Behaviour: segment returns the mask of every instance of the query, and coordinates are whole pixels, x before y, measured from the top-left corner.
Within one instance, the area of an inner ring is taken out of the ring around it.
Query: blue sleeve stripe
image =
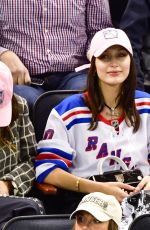
[[[47,163],[45,164],[49,163],[55,165],[59,168],[64,169],[62,170],[68,171],[68,167],[63,161],[59,160],[36,160],[35,163],[35,167],[37,167],[41,165]]]
[[[73,158],[73,156],[72,155],[61,150],[56,148],[42,147],[43,148],[38,148],[37,151],[38,155],[40,153],[48,152],[56,154],[59,156],[60,156],[68,160],[72,160]]]
[[[146,92],[137,90],[135,92],[135,99],[142,98],[150,98],[150,94]]]
[[[75,119],[72,121],[66,126],[67,130],[68,130],[73,126],[76,124],[85,123],[90,123],[91,122],[91,118],[80,118],[78,119],[79,118]]]
[[[60,116],[64,114],[66,112],[74,108],[79,107],[85,107],[84,98],[83,94],[75,94],[73,95],[72,95],[64,99],[60,104],[55,107],[55,109],[58,113]]]
[[[146,113],[150,114],[150,109],[146,108],[144,109],[138,109],[139,114],[143,114]]]
[[[54,166],[53,167],[46,170],[37,177],[36,179],[38,183],[42,183],[47,175],[51,172],[56,168],[58,167]]]

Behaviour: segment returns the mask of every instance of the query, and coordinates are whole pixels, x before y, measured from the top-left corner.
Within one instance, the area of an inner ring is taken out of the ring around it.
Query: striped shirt
[[[16,95],[15,95],[17,99],[18,103],[19,113],[19,117],[12,123],[10,127],[13,139],[12,142],[14,148],[11,148],[7,145],[4,146],[0,148],[0,180],[7,180],[11,181],[14,187],[14,194],[16,195],[23,196],[31,189],[33,182],[35,178],[34,166],[33,165],[33,160],[35,156],[36,148],[36,143],[34,131],[33,126],[30,120],[29,119],[29,113],[27,105],[27,102],[22,98]]]
[[[129,169],[137,168],[141,170],[144,176],[150,175],[150,95],[141,91],[136,91],[135,96],[135,105],[140,116],[141,122],[139,129],[136,133],[133,133],[133,127],[127,125],[125,119],[119,119],[119,133],[117,133],[113,126],[101,115],[98,116],[98,127],[94,130],[89,130],[92,115],[84,100],[84,94],[77,94],[67,98],[64,100],[52,110],[48,119],[44,135],[44,139],[39,142],[37,149],[38,154],[35,161],[37,181],[41,183],[47,176],[49,174],[57,168],[61,169],[72,174],[80,177],[87,178],[93,175],[100,174],[98,164],[101,158],[108,156],[116,156],[123,160]],[[111,161],[107,161],[103,168],[103,171],[119,170],[120,166]]]
[[[0,53],[2,53],[6,48],[16,53],[32,75],[41,74],[47,72],[59,72],[74,71],[75,68],[88,62],[86,55],[89,44],[94,34],[102,28],[112,27],[110,13],[107,0],[37,0],[29,0],[23,1],[19,0],[0,0]]]

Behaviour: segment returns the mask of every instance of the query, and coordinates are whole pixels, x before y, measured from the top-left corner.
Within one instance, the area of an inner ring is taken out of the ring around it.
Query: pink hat
[[[126,34],[123,30],[119,29],[111,28],[105,28],[107,29],[102,29],[102,30],[97,32],[94,36],[91,42],[91,44],[89,50],[87,54],[88,59],[91,61],[92,57],[92,56],[97,57],[99,57],[105,50],[114,45],[119,45],[123,47],[128,50],[131,55],[133,55],[133,52],[130,41]]]
[[[9,125],[11,121],[12,115],[12,104],[13,86],[13,81],[11,73],[9,69],[4,63],[0,62],[0,127],[4,127]]]

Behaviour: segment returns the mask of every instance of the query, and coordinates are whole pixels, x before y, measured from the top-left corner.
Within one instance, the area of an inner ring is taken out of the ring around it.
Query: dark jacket
[[[137,69],[138,78],[137,81],[137,88],[143,90],[144,90],[144,84],[150,84],[150,0],[128,0],[128,3],[121,20],[120,24],[120,28],[124,30],[128,35],[131,41],[133,47],[134,53],[134,57]]]

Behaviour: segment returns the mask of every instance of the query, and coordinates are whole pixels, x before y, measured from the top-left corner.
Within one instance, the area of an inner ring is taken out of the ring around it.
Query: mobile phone
[[[40,78],[31,78],[31,85],[35,85],[40,86],[44,85],[44,80],[43,80]]]

